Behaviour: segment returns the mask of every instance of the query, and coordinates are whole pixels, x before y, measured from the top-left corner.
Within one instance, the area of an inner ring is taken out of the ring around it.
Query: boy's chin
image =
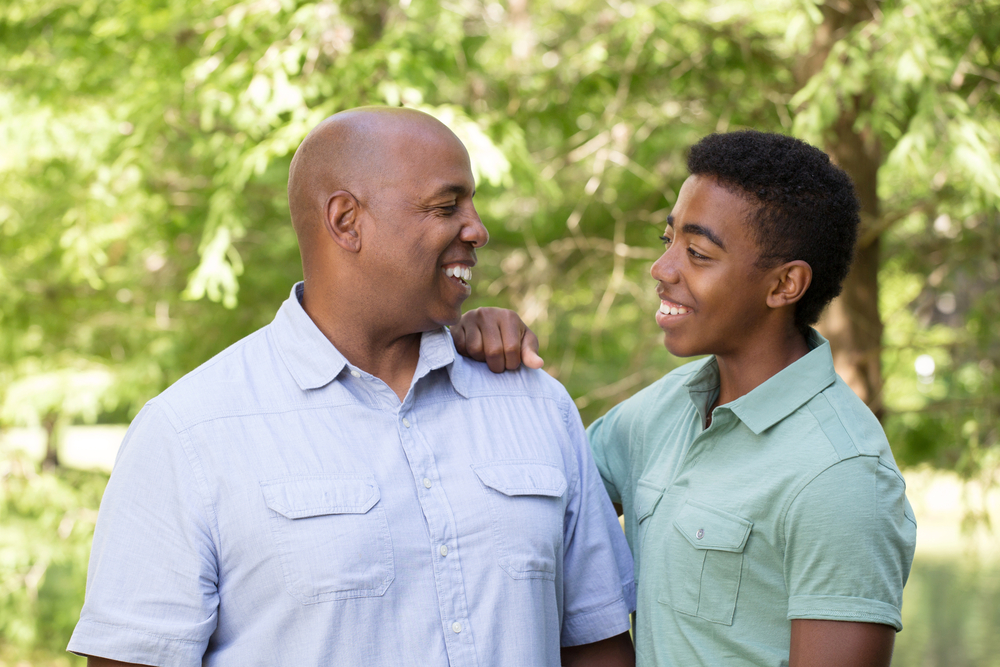
[[[674,339],[668,334],[664,334],[664,346],[671,355],[678,358],[687,358],[702,355],[707,353],[693,348],[693,346],[687,345],[682,341]]]

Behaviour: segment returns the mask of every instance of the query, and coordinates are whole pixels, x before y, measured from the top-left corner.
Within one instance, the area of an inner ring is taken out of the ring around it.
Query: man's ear
[[[338,245],[347,251],[356,253],[360,251],[361,245],[361,236],[359,228],[360,207],[356,198],[349,192],[341,190],[331,194],[326,202],[324,224],[327,232]]]
[[[801,299],[811,284],[812,270],[807,262],[800,260],[796,260],[784,264],[773,270],[775,278],[771,291],[767,294],[767,305],[775,309],[794,304]]]

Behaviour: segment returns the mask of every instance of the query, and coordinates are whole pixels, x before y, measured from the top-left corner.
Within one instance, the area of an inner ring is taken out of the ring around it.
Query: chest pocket
[[[288,592],[303,604],[363,597],[382,596],[395,577],[391,540],[384,508],[379,505],[380,492],[373,476],[362,474],[329,474],[296,477],[264,482],[261,486],[266,505],[271,511],[270,521]]]
[[[639,528],[639,535],[640,545],[650,522],[648,520],[653,513],[660,501],[665,490],[664,488],[640,478],[637,482],[634,494],[634,508],[637,524]]]
[[[752,528],[750,521],[696,501],[687,500],[677,515],[665,541],[666,583],[659,600],[679,612],[696,616],[715,623],[732,625],[741,579],[745,547]]]
[[[495,548],[499,564],[513,579],[526,579],[537,578],[554,580],[562,552],[565,503],[563,498],[568,484],[561,470],[554,465],[542,462],[517,461],[479,464],[471,466],[484,488],[491,517]]]

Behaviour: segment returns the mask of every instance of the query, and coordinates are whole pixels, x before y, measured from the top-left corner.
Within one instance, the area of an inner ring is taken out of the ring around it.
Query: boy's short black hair
[[[804,334],[810,325],[815,324],[826,305],[838,295],[852,263],[859,225],[859,205],[851,179],[844,171],[832,164],[826,153],[804,142],[784,135],[747,130],[729,133],[708,135],[692,147],[686,164],[692,175],[714,176],[721,185],[746,198],[755,207],[748,220],[760,253],[757,264],[763,268],[770,268],[789,261],[802,260],[809,264],[813,273],[811,285],[795,308],[795,324]]]

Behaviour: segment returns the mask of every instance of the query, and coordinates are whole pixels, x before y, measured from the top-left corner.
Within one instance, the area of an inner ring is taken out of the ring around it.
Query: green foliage
[[[5,456],[0,461],[0,548],[0,660],[6,652],[15,652],[35,648],[53,652],[63,651],[78,619],[83,599],[87,566],[98,506],[108,479],[107,474],[66,470],[40,471],[36,463],[15,455]]]
[[[878,215],[864,220],[866,240],[881,238],[883,262],[878,293],[883,322],[886,428],[901,461],[955,467],[969,476],[997,469],[999,351],[993,331],[1000,295],[1000,29],[998,0],[886,0],[882,2],[563,0],[542,3],[408,0],[9,0],[0,8],[0,425],[129,419],[148,398],[228,345],[268,322],[301,271],[284,196],[290,157],[311,126],[338,110],[364,104],[403,104],[427,110],[451,125],[470,148],[479,186],[477,206],[492,235],[477,268],[474,298],[467,304],[513,306],[540,335],[548,370],[566,384],[588,422],[678,364],[662,347],[649,264],[661,252],[657,238],[685,175],[685,148],[707,133],[747,127],[791,133],[826,146],[846,123],[877,156]],[[18,630],[3,612],[3,636],[43,642],[50,632],[32,621]],[[925,353],[936,361],[933,376],[918,377],[913,364]],[[52,557],[51,577],[79,577],[79,570]],[[808,67],[827,46],[830,53],[813,74]],[[843,28],[824,33],[827,21],[842,21]]]
[[[0,102],[0,184],[6,196],[0,207],[0,399],[6,423],[38,423],[48,414],[91,421],[103,414],[131,415],[150,396],[233,341],[266,323],[300,273],[283,194],[288,162],[299,141],[316,122],[338,110],[362,104],[405,104],[431,111],[453,126],[470,148],[480,183],[479,208],[492,233],[472,305],[514,306],[540,334],[550,369],[579,399],[587,421],[676,364],[659,346],[648,266],[658,253],[656,238],[685,173],[684,150],[703,134],[744,126],[792,132],[822,144],[845,109],[885,157],[878,179],[882,216],[865,222],[868,236],[888,231],[888,271],[917,280],[935,270],[900,220],[921,226],[949,215],[975,251],[995,241],[1000,187],[997,53],[996,0],[911,0],[880,3],[877,14],[838,33],[820,72],[803,81],[803,66],[817,46],[817,27],[833,10],[810,1],[649,3],[566,0],[545,5],[411,2],[302,2],[22,0],[0,8],[0,56],[5,64]],[[930,331],[907,302],[894,304],[886,336],[887,404],[890,413],[926,408],[907,364]],[[989,322],[988,294],[981,295],[969,321]],[[916,436],[908,416],[892,424],[903,443]],[[988,397],[989,382],[962,382],[967,396]],[[968,367],[943,357],[940,376]],[[989,328],[981,325],[976,351],[983,351]],[[986,447],[997,439],[987,429],[981,439]],[[893,300],[893,277],[881,297]],[[942,326],[959,330],[961,317]]]

